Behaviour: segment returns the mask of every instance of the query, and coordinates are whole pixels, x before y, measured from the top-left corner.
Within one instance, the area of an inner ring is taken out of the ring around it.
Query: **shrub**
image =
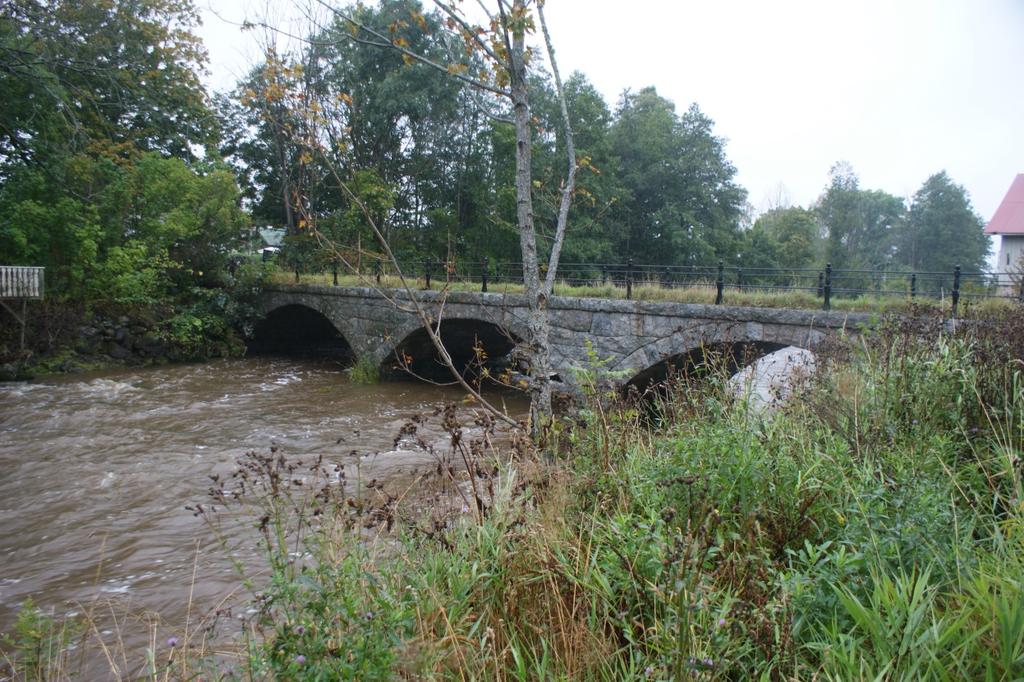
[[[359,358],[349,370],[349,376],[352,383],[359,385],[373,385],[380,382],[380,370],[379,366],[367,357],[364,356]]]

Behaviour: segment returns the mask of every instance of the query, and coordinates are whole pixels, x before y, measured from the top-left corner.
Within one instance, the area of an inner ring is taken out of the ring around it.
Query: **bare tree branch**
[[[477,4],[483,12],[487,17],[490,22],[494,22],[494,16],[490,10],[482,0],[477,0]]]
[[[459,14],[455,8],[439,0],[435,0],[434,4],[461,27],[463,31],[463,37],[467,36],[487,55],[498,64],[503,64],[504,60],[488,45],[479,36],[475,27],[471,25]]]
[[[509,35],[508,28],[508,19],[503,0],[498,0],[499,16],[499,20],[498,24],[501,28],[501,35],[505,46],[506,52],[509,56],[507,62],[507,69],[511,75],[515,66],[514,61],[514,56],[513,47]]]
[[[440,315],[435,329],[431,317],[424,308],[406,279],[390,246],[379,229],[369,210],[359,197],[354,194],[345,182],[341,179],[333,165],[325,155],[321,154],[325,161],[335,181],[352,202],[357,205],[369,224],[375,236],[398,273],[403,288],[412,304],[432,344],[437,351],[443,363],[463,389],[465,390],[487,410],[512,427],[519,428],[519,424],[505,413],[492,405],[473,387],[465,379],[455,366],[452,358],[440,337]],[[335,249],[337,257],[342,255]]]
[[[481,112],[489,118],[497,122],[514,125],[514,120],[510,117],[495,113],[491,109],[489,105],[483,101],[478,93],[471,91],[468,93]]]
[[[545,44],[553,74],[563,122],[568,161],[567,174],[562,190],[554,240],[550,254],[544,290],[549,297],[552,293],[565,234],[567,229],[568,215],[575,187],[577,164],[572,129],[563,87],[543,10],[543,3],[539,3],[537,9]]]

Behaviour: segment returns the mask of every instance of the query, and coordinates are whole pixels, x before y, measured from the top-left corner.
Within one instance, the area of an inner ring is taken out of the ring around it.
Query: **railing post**
[[[485,293],[488,291],[488,258],[485,256],[482,261],[481,287],[481,291]]]
[[[723,302],[724,278],[724,263],[721,259],[718,264],[718,270],[716,282],[716,297],[715,304],[720,306]]]
[[[956,318],[960,293],[960,289],[961,269],[960,265],[956,265],[954,269],[953,278],[953,286],[951,294],[952,304],[952,316]]]
[[[607,284],[608,276],[608,266],[604,263],[601,267],[601,285],[603,286]]]
[[[910,282],[910,295],[911,299],[916,298],[917,289],[916,274],[912,272]]]
[[[738,291],[742,291],[743,287],[743,273],[742,268],[738,268],[737,273],[737,287]]]
[[[294,280],[296,284],[299,283],[300,279],[300,272],[299,265],[296,263],[294,266]]]
[[[338,266],[335,260],[332,264],[333,286],[338,287]]]
[[[823,310],[829,311],[831,307],[832,277],[832,265],[829,261],[826,265],[824,281],[823,294],[824,298],[823,303]]]
[[[667,265],[663,270],[663,274],[662,285],[666,288],[670,288],[671,284],[671,278],[670,269]]]
[[[633,259],[631,258],[627,260],[626,275],[626,299],[629,300],[632,298],[633,270]]]
[[[426,291],[431,289],[431,274],[430,270],[431,266],[429,259],[424,259],[424,269],[425,287]]]
[[[374,272],[376,284],[379,286],[381,283],[382,268],[382,264],[380,260],[376,260],[374,264]]]

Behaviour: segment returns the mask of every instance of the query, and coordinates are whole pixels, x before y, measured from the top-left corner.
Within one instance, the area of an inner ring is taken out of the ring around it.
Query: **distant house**
[[[279,229],[267,227],[258,230],[262,244],[259,250],[264,260],[268,260],[279,252],[286,233],[285,229]]]
[[[1001,244],[995,271],[1000,272],[999,281],[1000,287],[1012,287],[1015,281],[1019,283],[1024,267],[1024,172],[1017,175],[1004,198],[984,231],[986,235],[1001,235]]]

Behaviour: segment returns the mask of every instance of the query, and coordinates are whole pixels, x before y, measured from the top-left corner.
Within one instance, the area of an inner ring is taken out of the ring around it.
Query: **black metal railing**
[[[625,263],[560,263],[555,285],[573,295],[635,298],[637,288],[678,289],[690,287],[705,288],[713,292],[715,305],[728,304],[732,293],[804,293],[820,299],[820,307],[828,311],[835,300],[862,297],[950,300],[954,313],[961,301],[985,299],[1010,299],[1024,301],[1024,279],[1017,273],[995,272],[962,272],[959,266],[948,272],[919,272],[833,268],[830,262],[819,268],[746,268],[724,264],[664,265],[637,264],[628,259]],[[477,261],[428,259],[397,263],[403,275],[425,289],[438,289],[455,284],[485,292],[499,290],[505,285],[523,285],[522,263],[509,261],[490,261],[486,258]],[[380,285],[399,272],[395,264],[385,261],[363,263],[361,274],[369,284]],[[301,281],[301,274],[324,274],[295,270],[295,281]],[[338,283],[337,268],[329,268],[334,285]]]

